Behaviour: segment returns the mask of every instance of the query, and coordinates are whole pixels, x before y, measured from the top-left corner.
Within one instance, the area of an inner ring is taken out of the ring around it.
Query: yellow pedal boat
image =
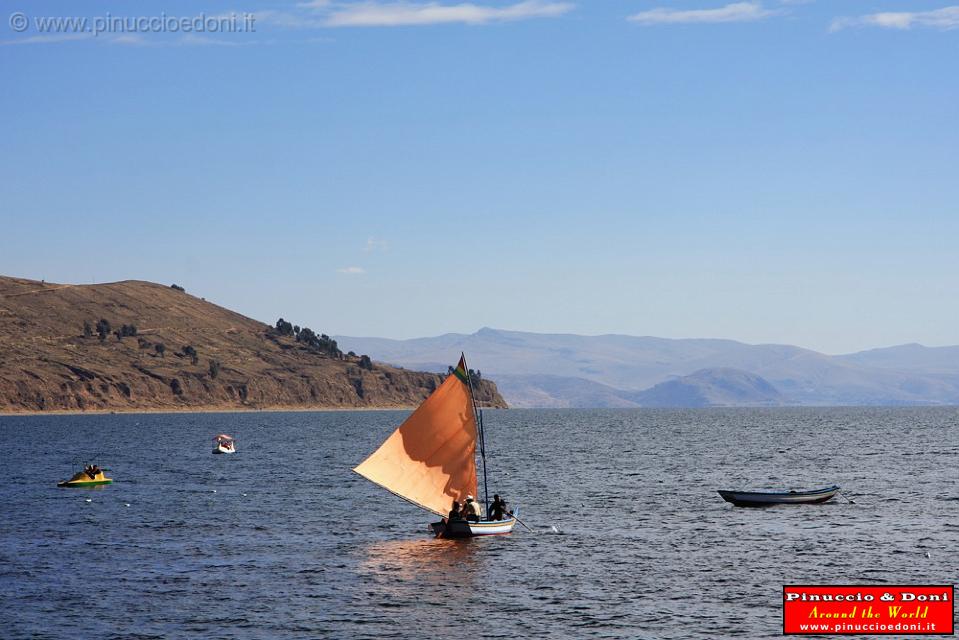
[[[59,487],[79,488],[86,487],[92,487],[102,485],[107,485],[112,483],[114,479],[107,478],[102,470],[98,470],[92,478],[86,471],[81,471],[75,474],[70,480],[60,482],[56,485]]]

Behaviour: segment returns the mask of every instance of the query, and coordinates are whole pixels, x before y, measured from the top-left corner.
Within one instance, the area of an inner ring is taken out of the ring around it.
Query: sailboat
[[[376,451],[352,470],[416,506],[444,518],[429,525],[437,537],[468,537],[510,533],[517,521],[513,514],[504,514],[504,519],[471,521],[445,518],[453,503],[478,494],[476,451],[478,442],[482,461],[485,514],[489,513],[484,433],[481,413],[476,408],[471,377],[465,355],[461,355],[458,365],[446,379],[381,445]]]

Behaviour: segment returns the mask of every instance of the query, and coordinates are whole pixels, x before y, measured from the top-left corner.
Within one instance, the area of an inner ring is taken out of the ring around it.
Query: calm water
[[[429,516],[348,471],[400,422],[404,412],[0,417],[0,450],[8,467],[8,482],[0,486],[0,628],[5,638],[292,638],[427,637],[444,634],[619,638],[781,637],[781,586],[785,583],[959,583],[959,409],[779,409],[775,410],[488,411],[492,488],[506,495],[536,532],[461,542],[437,541],[425,535]],[[735,509],[718,498],[716,488],[813,487],[835,482],[844,486],[856,504],[837,499],[823,506]],[[80,458],[97,454],[117,483],[101,490],[56,489]],[[213,457],[208,438],[222,430],[237,436],[238,454]]]

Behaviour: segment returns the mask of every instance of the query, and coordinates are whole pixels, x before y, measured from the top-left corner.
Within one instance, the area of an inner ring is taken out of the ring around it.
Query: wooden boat
[[[458,365],[442,384],[390,435],[376,451],[352,470],[418,507],[442,517],[441,521],[430,524],[432,532],[439,537],[469,537],[511,533],[517,521],[511,514],[505,520],[446,520],[453,502],[478,494],[476,455],[478,442],[482,462],[484,485],[482,505],[489,511],[484,433],[481,413],[476,408],[471,380],[465,358],[462,354]]]
[[[811,504],[827,502],[841,490],[837,484],[819,489],[807,491],[761,492],[719,490],[718,492],[724,500],[737,506],[750,507],[760,507],[778,504]]]
[[[213,447],[212,454],[230,454],[236,452],[235,445],[235,441],[233,437],[226,434],[219,434],[213,438]]]
[[[59,482],[57,486],[63,488],[76,488],[91,487],[112,484],[113,479],[107,478],[102,470],[99,470],[92,476],[85,470],[76,473],[70,480]]]
[[[517,518],[513,515],[505,520],[483,520],[476,522],[464,520],[450,520],[446,518],[439,522],[430,523],[430,528],[437,537],[452,538],[462,538],[487,535],[498,535],[511,533]]]

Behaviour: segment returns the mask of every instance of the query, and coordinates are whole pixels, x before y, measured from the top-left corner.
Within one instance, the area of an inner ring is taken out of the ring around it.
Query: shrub
[[[109,322],[105,319],[100,319],[96,325],[96,331],[98,335],[101,342],[105,340],[107,336],[111,333],[111,326]]]
[[[154,347],[156,354],[160,356],[161,357],[165,357],[165,352],[166,348],[164,344],[162,343],[157,343]]]
[[[368,355],[361,355],[358,365],[361,369],[372,370],[373,368],[373,363]]]
[[[221,366],[219,361],[212,358],[209,362],[209,373],[212,379],[217,379],[220,369],[220,365]]]
[[[342,359],[343,353],[338,347],[337,342],[325,334],[317,335],[314,331],[307,327],[300,327],[280,318],[276,323],[274,329],[278,334],[286,336],[293,336],[296,342],[302,343],[316,351],[330,355],[332,357]]]
[[[118,340],[122,340],[122,338],[127,337],[137,337],[137,327],[134,325],[123,324],[121,327],[114,332]]]
[[[294,327],[290,322],[285,321],[281,316],[276,323],[275,327],[276,331],[282,335],[292,335],[294,332]]]
[[[178,291],[183,292],[185,292],[185,288],[174,283],[170,285],[171,288]]]
[[[86,339],[92,337],[93,333],[93,328],[89,321],[84,321],[83,328],[83,335]]]
[[[342,356],[342,351],[340,351],[336,342],[325,334],[317,336],[314,331],[304,326],[296,336],[296,341],[304,343],[317,351],[336,357]]]

